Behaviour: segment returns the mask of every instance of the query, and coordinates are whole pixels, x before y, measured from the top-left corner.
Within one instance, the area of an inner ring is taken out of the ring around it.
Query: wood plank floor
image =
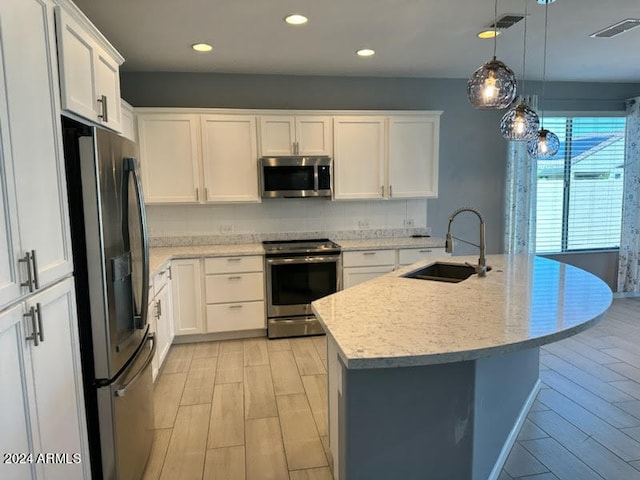
[[[143,479],[304,480],[332,480],[327,432],[326,381],[326,349],[325,336],[281,340],[253,339],[172,346],[155,388],[155,444]],[[500,476],[500,480],[580,480],[584,479],[627,480],[640,479],[640,299],[616,299],[606,319],[586,332],[543,348],[540,361],[542,388]]]

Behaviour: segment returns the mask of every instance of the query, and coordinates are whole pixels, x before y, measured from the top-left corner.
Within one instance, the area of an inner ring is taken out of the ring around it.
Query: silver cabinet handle
[[[107,98],[105,95],[101,95],[99,99],[97,100],[100,104],[101,102],[102,114],[98,114],[98,118],[101,118],[103,122],[107,123],[108,121],[108,109],[107,102],[108,104]]]
[[[420,253],[430,253],[434,250],[428,249],[426,250],[419,250]]]
[[[18,263],[27,263],[27,281],[20,284],[21,287],[25,287],[29,288],[29,292],[33,292],[34,288],[33,278],[31,266],[32,262],[31,261],[31,252],[26,252],[24,257],[18,259]]]
[[[392,191],[392,185],[389,185],[389,197],[391,198],[393,196]]]
[[[162,311],[161,300],[158,300],[157,303],[157,318],[159,319],[162,315]]]
[[[239,309],[243,308],[243,305],[231,305],[230,304],[229,309]]]
[[[36,304],[36,308],[35,310],[37,317],[38,330],[38,334],[40,342],[44,342],[43,326],[42,317],[42,312],[41,305],[39,302]]]
[[[31,254],[31,261],[33,269],[33,278],[35,290],[39,289],[40,287],[39,283],[38,270],[36,258],[36,251],[32,249]]]
[[[195,189],[196,197],[196,201],[199,201],[199,188],[197,188]]]
[[[207,201],[208,201],[208,189],[209,188],[205,187],[204,192],[205,196],[204,194],[204,200]]]
[[[32,334],[24,338],[27,340],[33,340],[35,346],[37,347],[39,344],[39,340],[37,331],[36,318],[36,307],[32,306],[28,313],[23,314],[23,318],[30,318],[31,322]]]
[[[229,275],[228,280],[239,280],[243,277],[241,276],[230,276]]]
[[[374,255],[378,252],[364,252],[363,255]]]
[[[381,191],[381,195],[383,198],[384,194],[384,186],[382,186],[380,187]]]
[[[242,260],[242,258],[240,257],[234,257],[230,258],[227,258],[227,261],[230,262],[238,262]]]

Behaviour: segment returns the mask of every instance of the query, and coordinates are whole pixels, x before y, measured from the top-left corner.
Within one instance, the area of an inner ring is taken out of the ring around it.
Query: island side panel
[[[472,472],[473,424],[475,361],[399,368],[364,369],[342,369],[342,395],[339,404],[339,467],[334,469],[339,471],[341,480],[351,479],[384,480],[395,478],[406,480],[432,480],[471,479]]]
[[[476,360],[475,379],[474,449],[473,462],[473,480],[484,480],[497,477],[515,438],[538,390],[539,368],[539,347],[483,358]],[[496,477],[491,477],[492,470]],[[501,463],[496,467],[497,462]]]

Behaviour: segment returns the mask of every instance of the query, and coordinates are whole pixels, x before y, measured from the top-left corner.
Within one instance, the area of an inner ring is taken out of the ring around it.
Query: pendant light
[[[496,59],[497,38],[497,8],[498,0],[495,0],[494,13],[494,39],[493,59],[485,63],[472,74],[467,83],[467,93],[469,101],[475,108],[482,109],[501,109],[505,108],[511,104],[515,97],[517,84],[514,72],[502,62]]]
[[[538,4],[544,2],[545,6],[545,25],[544,36],[543,59],[542,93],[540,102],[541,108],[541,128],[533,139],[529,140],[527,144],[527,150],[531,158],[536,159],[549,159],[556,155],[560,146],[560,142],[556,134],[544,128],[544,110],[542,107],[545,94],[546,72],[547,39],[548,25],[548,9],[549,3],[552,3],[556,0],[538,0]]]
[[[539,126],[539,118],[536,112],[527,105],[524,96],[520,96],[517,100],[501,119],[500,128],[503,137],[508,140],[515,141],[524,141],[532,139],[536,136]],[[527,30],[527,21],[528,15],[527,0],[524,0],[524,24],[522,72],[522,89],[524,93],[526,69],[526,52]]]

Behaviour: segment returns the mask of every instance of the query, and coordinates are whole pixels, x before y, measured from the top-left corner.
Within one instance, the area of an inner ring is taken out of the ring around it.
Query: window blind
[[[554,253],[572,251],[617,248],[620,243],[620,234],[624,172],[625,117],[557,117],[544,117],[544,127],[556,134],[560,141],[560,149],[552,159],[538,160],[537,166],[536,229],[536,253]]]

